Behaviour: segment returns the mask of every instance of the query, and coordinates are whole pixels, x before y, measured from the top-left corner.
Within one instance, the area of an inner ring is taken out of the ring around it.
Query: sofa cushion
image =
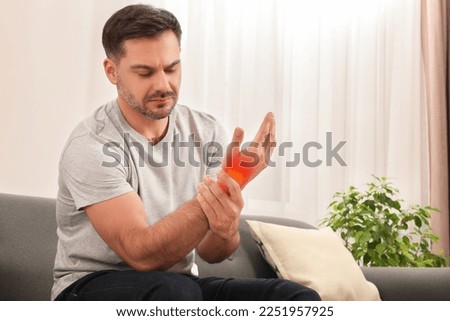
[[[320,230],[302,229],[248,220],[251,232],[262,254],[280,278],[291,280],[314,289],[320,294],[323,300],[381,300],[376,286],[366,280],[361,270],[354,260],[351,254],[333,231],[328,229]]]

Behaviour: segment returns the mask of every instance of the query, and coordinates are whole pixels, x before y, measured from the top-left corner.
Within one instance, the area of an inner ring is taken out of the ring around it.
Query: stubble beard
[[[150,119],[155,120],[160,120],[165,118],[169,116],[174,108],[177,102],[177,98],[175,92],[159,93],[161,92],[151,94],[145,98],[143,103],[139,102],[136,98],[123,84],[119,78],[117,85],[118,93],[127,104],[144,116]],[[163,110],[165,104],[158,105],[157,108],[161,108],[161,112],[154,112],[146,108],[145,107],[145,103],[150,101],[152,99],[162,97],[166,97],[168,96],[173,97],[174,102],[172,106],[166,111]]]

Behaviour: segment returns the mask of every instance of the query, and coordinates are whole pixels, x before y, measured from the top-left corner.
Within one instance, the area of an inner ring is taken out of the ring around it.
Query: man
[[[104,105],[75,128],[63,151],[60,162],[59,189],[57,203],[58,245],[54,271],[55,282],[52,291],[52,298],[58,300],[318,300],[317,292],[291,282],[276,279],[251,281],[215,278],[199,278],[194,259],[195,254],[212,263],[222,261],[236,250],[240,241],[238,226],[243,203],[240,186],[224,170],[224,165],[220,166],[221,150],[216,145],[212,153],[208,148],[206,155],[212,158],[201,162],[194,161],[193,156],[204,160],[205,152],[200,148],[212,142],[226,144],[224,130],[213,117],[177,104],[181,75],[180,46],[181,30],[177,19],[168,11],[145,5],[132,5],[119,10],[106,22],[103,32],[103,43],[107,57],[104,62],[104,69],[109,81],[117,87],[118,98]],[[269,113],[263,121],[251,151],[261,159],[254,167],[251,179],[264,169],[274,147],[263,143],[266,136],[274,141],[275,123],[273,115]],[[241,156],[239,146],[243,139],[243,131],[237,127],[233,136],[233,148],[226,156],[232,158]],[[193,139],[195,144],[188,149],[179,147]]]

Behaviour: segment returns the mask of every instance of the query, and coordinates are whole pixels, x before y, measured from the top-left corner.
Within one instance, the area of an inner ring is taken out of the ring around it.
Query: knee
[[[321,301],[321,298],[319,294],[315,290],[297,283],[289,281],[283,281],[286,283],[285,285],[288,290],[287,293],[289,293],[287,300],[294,301]]]
[[[310,288],[305,288],[304,293],[302,293],[300,294],[300,298],[294,299],[295,300],[300,301],[298,300],[311,301],[321,301],[321,298],[319,294],[314,290]]]
[[[151,294],[151,300],[172,301],[180,301],[203,300],[201,289],[196,282],[187,276],[183,275],[169,273],[162,276],[158,281]]]

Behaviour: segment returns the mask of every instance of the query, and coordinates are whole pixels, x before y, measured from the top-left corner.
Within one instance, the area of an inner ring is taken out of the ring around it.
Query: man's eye
[[[139,73],[138,75],[141,77],[147,78],[151,76],[153,74],[149,73]]]
[[[165,72],[168,73],[172,73],[176,71],[176,68],[169,68],[171,69],[166,69]]]

